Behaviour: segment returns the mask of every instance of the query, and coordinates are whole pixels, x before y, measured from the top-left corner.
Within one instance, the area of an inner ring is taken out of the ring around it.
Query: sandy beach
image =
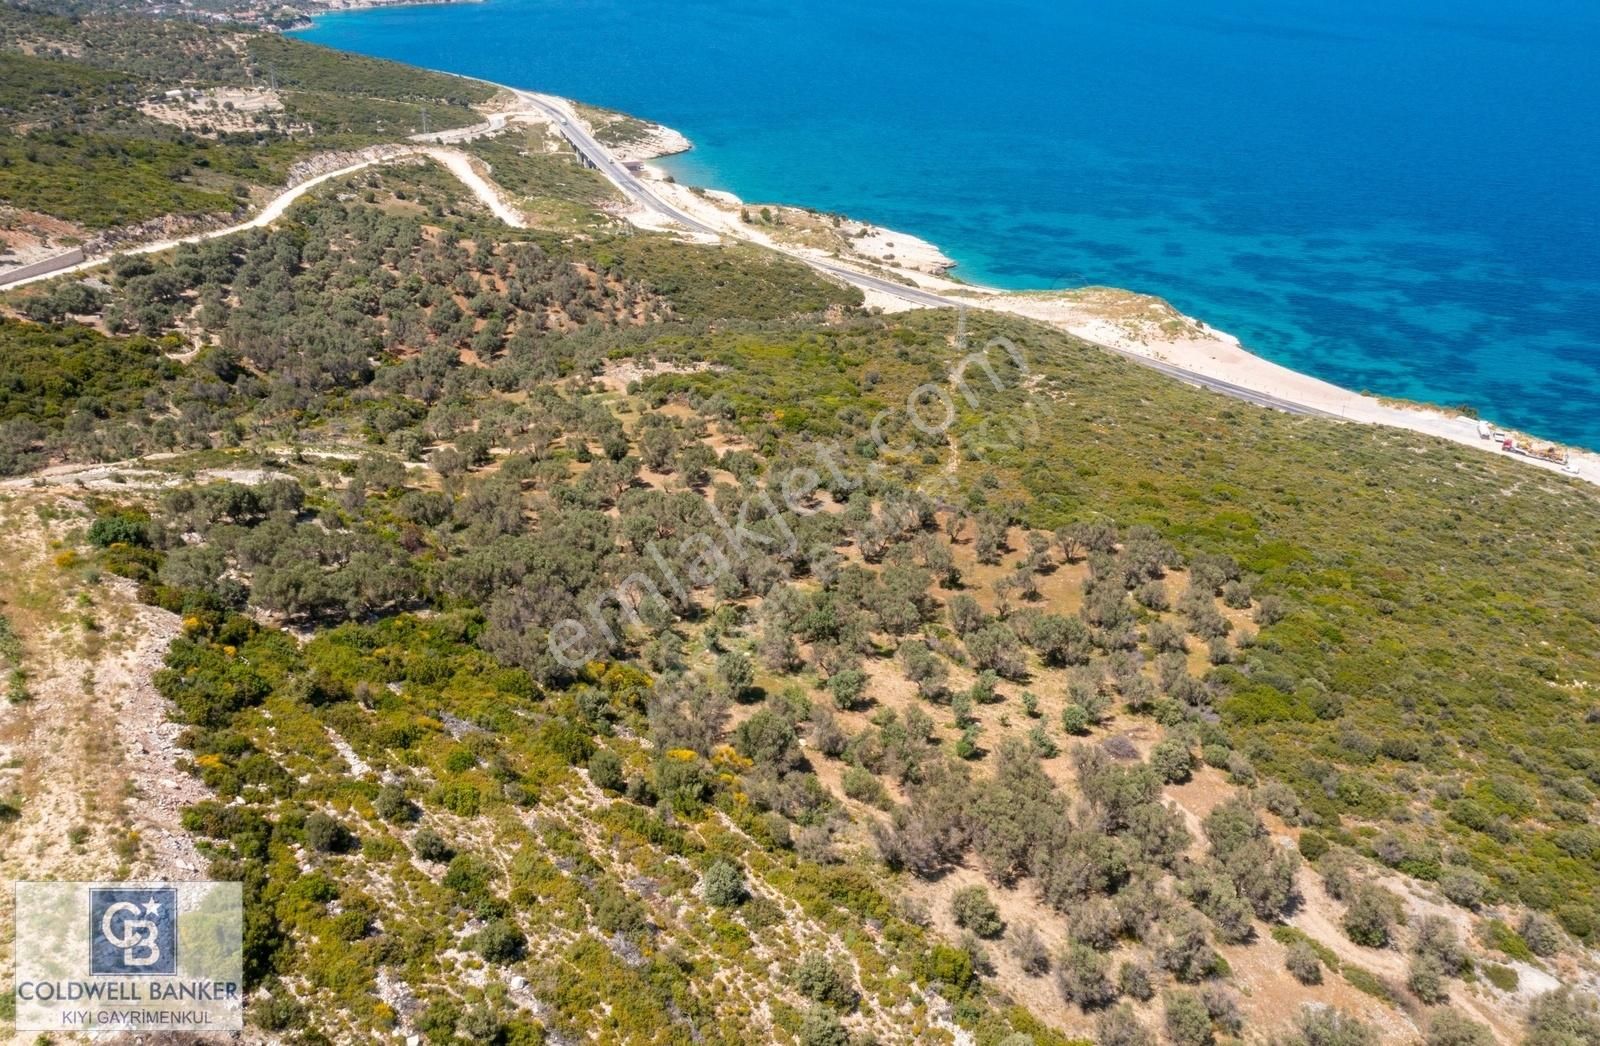
[[[1277,397],[1354,422],[1391,426],[1435,436],[1600,484],[1600,454],[1568,447],[1570,472],[1551,462],[1507,453],[1483,435],[1477,418],[1429,405],[1394,400],[1358,393],[1281,365],[1247,351],[1235,337],[1182,314],[1160,299],[1112,289],[1092,288],[1071,292],[999,293],[972,293],[973,304],[1041,320],[1092,342],[1130,352]],[[1522,433],[1510,433],[1530,444],[1547,447],[1551,443]]]
[[[526,227],[524,217],[492,181],[492,172],[463,153],[439,147],[501,132],[512,122],[545,126],[556,149],[569,121],[597,138],[594,122],[627,124],[627,133],[615,147],[590,144],[610,158],[610,180],[643,182],[648,194],[625,193],[614,214],[634,225],[704,242],[737,239],[767,247],[828,271],[834,279],[866,276],[865,304],[886,312],[963,304],[1036,320],[1113,351],[1147,359],[1180,378],[1189,374],[1277,400],[1278,404],[1353,422],[1390,426],[1440,438],[1600,485],[1600,453],[1570,448],[1565,465],[1504,451],[1486,436],[1478,419],[1441,408],[1357,393],[1250,353],[1235,337],[1181,313],[1162,299],[1117,288],[1091,287],[1062,291],[1010,291],[964,283],[949,276],[956,263],[934,244],[910,234],[839,215],[781,204],[745,202],[732,193],[681,184],[653,160],[693,148],[688,138],[671,128],[565,100],[494,85],[504,91],[483,124],[415,138],[416,143],[329,156],[242,224],[145,244],[132,250],[142,254],[270,223],[300,196],[321,183],[379,162],[428,157],[446,167],[509,226]],[[98,258],[11,281],[10,287],[52,279],[104,263]],[[922,292],[921,302],[897,295],[894,286]],[[1548,445],[1547,441],[1512,432],[1521,444]]]
[[[1117,288],[1092,287],[1065,291],[1010,291],[968,284],[948,277],[955,263],[934,244],[913,235],[848,218],[785,205],[744,201],[732,193],[681,184],[651,159],[689,148],[688,138],[668,128],[652,124],[649,140],[670,143],[655,153],[647,147],[631,149],[626,156],[656,194],[687,215],[727,236],[757,243],[808,261],[826,261],[986,309],[1041,321],[1090,342],[1275,397],[1316,412],[1358,423],[1392,426],[1440,438],[1600,485],[1600,454],[1570,447],[1567,466],[1506,452],[1482,434],[1478,419],[1438,407],[1364,395],[1273,362],[1248,351],[1236,337],[1178,311],[1162,299]],[[645,208],[631,208],[620,214],[639,227],[682,232],[674,223]],[[866,289],[866,304],[887,312],[922,307],[904,299]],[[1548,441],[1513,432],[1520,440],[1546,446]],[[568,104],[575,119],[581,120],[582,107]]]

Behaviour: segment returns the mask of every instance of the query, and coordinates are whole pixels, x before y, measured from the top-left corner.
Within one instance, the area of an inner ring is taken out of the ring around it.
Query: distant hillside
[[[14,7],[0,8],[0,120],[0,197],[13,207],[46,213],[93,230],[135,224],[158,216],[226,214],[247,203],[253,191],[281,185],[292,163],[318,151],[392,141],[422,131],[469,125],[482,119],[471,107],[488,101],[494,91],[472,82],[368,58],[340,55],[278,36],[139,17],[97,14],[72,18],[36,15]]]

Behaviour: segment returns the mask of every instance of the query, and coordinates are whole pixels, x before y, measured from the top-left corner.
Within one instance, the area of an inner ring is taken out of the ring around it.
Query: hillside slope
[[[519,127],[471,147],[530,226],[507,228],[444,168],[376,166],[315,188],[272,225],[6,294],[0,360],[0,520],[16,554],[0,588],[8,766],[0,857],[15,874],[209,876],[245,883],[252,1041],[363,1042],[391,1035],[494,1042],[1107,1043],[1600,1041],[1594,944],[1600,937],[1600,577],[1600,500],[1593,488],[1417,435],[1261,411],[1186,387],[1040,324],[943,310],[881,315],[799,263],[751,248],[693,244],[620,226],[605,187],[538,127]],[[224,53],[267,56],[282,87],[337,94],[368,122],[348,140],[383,141],[390,105],[479,105],[487,99],[377,62],[345,77],[279,39],[159,22],[70,22],[8,11],[9,106],[40,115],[75,91],[119,111],[151,37],[191,39],[217,87],[245,85]],[[79,221],[104,174],[31,199],[35,223]],[[115,746],[92,727],[102,701],[138,727]],[[76,32],[119,44],[70,57]],[[286,130],[259,153],[306,144]]]

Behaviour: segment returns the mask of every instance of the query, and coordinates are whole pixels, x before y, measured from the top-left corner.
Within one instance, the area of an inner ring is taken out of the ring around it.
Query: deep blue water
[[[578,98],[668,123],[694,139],[697,150],[671,162],[681,180],[729,189],[750,200],[787,202],[847,213],[932,239],[960,263],[957,276],[1016,289],[1102,283],[1158,293],[1274,360],[1350,387],[1452,405],[1470,404],[1498,422],[1600,448],[1600,4],[1590,0],[798,0],[491,0],[478,4],[380,9],[324,16],[301,36],[324,44]]]

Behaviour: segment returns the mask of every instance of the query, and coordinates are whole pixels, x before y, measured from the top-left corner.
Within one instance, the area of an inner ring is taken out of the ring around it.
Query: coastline
[[[306,5],[309,9],[305,17],[312,18],[325,13],[358,11],[377,8],[409,6],[441,5],[484,2],[484,0],[314,0]]]
[[[1455,442],[1600,485],[1600,452],[1568,446],[1562,463],[1529,456],[1525,448],[1562,446],[1515,430],[1504,430],[1445,407],[1355,392],[1251,353],[1236,337],[1182,313],[1161,298],[1126,290],[1094,286],[1065,291],[1013,291],[968,283],[950,275],[956,264],[936,244],[905,232],[814,209],[781,204],[747,202],[730,192],[683,184],[656,161],[694,148],[689,138],[666,125],[558,96],[528,91],[486,79],[442,71],[496,88],[501,94],[478,126],[413,138],[417,142],[453,143],[504,130],[510,120],[540,123],[576,148],[570,129],[583,127],[582,163],[599,167],[627,201],[614,215],[636,226],[710,243],[734,238],[778,251],[863,290],[866,305],[886,312],[967,305],[1040,321],[1110,351],[1139,360],[1176,378],[1259,406],[1402,429]],[[379,6],[408,6],[419,0],[335,0],[319,4],[316,13]],[[464,159],[447,165],[483,199],[497,198],[494,189],[470,184],[474,173]],[[1520,453],[1501,451],[1499,438],[1514,439]],[[506,109],[506,98],[522,99],[521,110]],[[249,224],[263,224],[270,207]]]
[[[933,243],[911,234],[836,215],[790,205],[744,201],[732,192],[682,184],[655,160],[692,149],[691,140],[668,127],[643,121],[673,147],[653,154],[630,154],[627,160],[656,193],[693,218],[727,236],[754,242],[804,260],[826,261],[983,308],[1042,322],[1106,349],[1298,405],[1309,413],[1365,424],[1393,427],[1444,439],[1600,486],[1600,454],[1489,423],[1488,428],[1517,440],[1520,445],[1565,448],[1569,459],[1565,465],[1500,450],[1500,443],[1488,438],[1480,419],[1435,404],[1407,401],[1351,390],[1251,353],[1237,337],[1181,312],[1159,297],[1116,288],[1094,286],[1062,291],[1013,291],[962,282],[949,275],[957,265]],[[632,208],[620,215],[640,228],[683,233],[679,225],[643,208]],[[925,307],[883,292],[865,289],[866,305],[890,312]],[[559,98],[575,119],[582,120],[583,104]]]
[[[282,15],[263,15],[249,19],[249,23],[269,32],[291,33],[312,27],[317,17],[331,13],[345,13],[384,8],[481,3],[486,0],[311,0],[301,5],[286,5]]]
[[[1540,168],[1472,146],[1457,131],[1458,104],[1393,143],[1398,162],[1353,163],[1361,149],[1333,146],[1336,131],[1362,141],[1364,119],[1343,106],[1311,110],[1326,134],[1272,121],[1270,105],[1217,110],[1215,124],[1188,105],[1212,88],[1255,90],[1238,72],[1277,53],[1295,53],[1305,74],[1349,75],[1349,65],[1320,65],[1315,46],[1299,36],[1273,45],[1231,26],[1206,28],[1240,60],[1186,86],[1180,63],[1162,65],[1146,91],[1104,90],[1106,106],[1086,105],[1054,87],[1049,68],[1018,62],[1026,37],[1009,46],[979,32],[961,44],[986,70],[936,105],[909,87],[916,65],[883,76],[869,42],[829,46],[813,19],[763,20],[741,7],[738,33],[729,15],[624,6],[490,4],[320,18],[301,40],[567,95],[673,124],[697,139],[694,152],[662,164],[683,183],[730,189],[752,202],[780,201],[833,210],[927,238],[961,261],[955,279],[1005,290],[1050,290],[1096,283],[1155,293],[1272,361],[1356,390],[1460,409],[1550,438],[1600,450],[1593,347],[1600,262],[1574,233],[1581,192],[1564,191],[1539,208],[1525,194],[1488,192],[1497,168],[1515,184],[1574,168],[1539,150]],[[1159,28],[1161,46],[1182,59],[1193,42],[1181,22],[1147,26],[1118,7],[1102,26],[1141,41]],[[860,13],[890,40],[927,29],[929,47],[953,43],[947,32],[876,9]],[[1447,129],[1469,161],[1431,171],[1414,149]],[[1396,23],[1394,39],[1414,48],[1434,39]],[[1097,48],[1082,61],[1118,78],[1117,64]],[[1195,127],[1227,136],[1229,152],[1206,149]],[[825,62],[840,75],[797,79],[793,71]],[[1277,147],[1260,165],[1236,162],[1263,142]],[[1406,113],[1383,108],[1371,115],[1407,131]],[[1359,28],[1344,11],[1326,17]]]

